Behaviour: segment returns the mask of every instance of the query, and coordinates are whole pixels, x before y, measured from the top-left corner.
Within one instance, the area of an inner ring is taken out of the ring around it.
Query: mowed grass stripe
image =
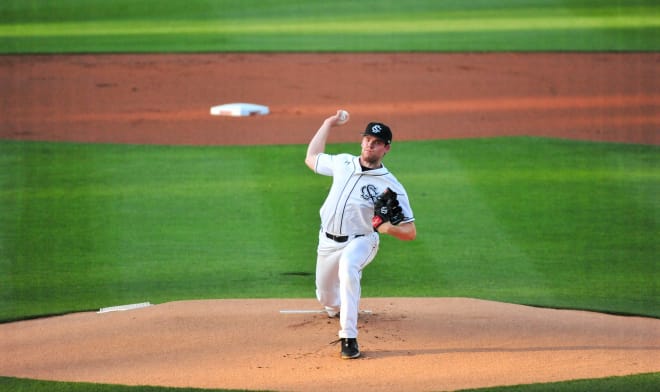
[[[617,29],[639,29],[660,27],[660,17],[651,13],[636,14],[591,16],[567,15],[549,15],[541,17],[526,15],[497,15],[486,17],[439,15],[435,17],[410,15],[410,20],[402,20],[391,17],[373,19],[355,18],[303,21],[297,19],[272,21],[263,19],[234,21],[219,20],[194,22],[175,20],[88,21],[10,24],[0,25],[0,37],[79,36],[112,35],[116,36],[139,35],[214,34],[329,34],[333,35],[350,34],[383,34],[382,25],[387,24],[387,34],[400,33],[432,33],[510,31],[557,30]]]

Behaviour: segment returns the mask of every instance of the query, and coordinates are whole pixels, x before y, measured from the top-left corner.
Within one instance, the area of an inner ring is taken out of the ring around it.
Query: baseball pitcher
[[[357,327],[361,287],[362,270],[375,258],[379,245],[379,234],[387,234],[402,240],[414,240],[416,235],[413,213],[405,189],[395,177],[382,163],[383,157],[391,150],[392,132],[387,125],[377,122],[369,123],[362,134],[361,155],[342,154],[332,155],[325,153],[326,141],[332,128],[346,123],[346,112],[340,110],[334,115],[326,118],[308,145],[305,163],[314,173],[332,177],[332,185],[328,195],[320,210],[321,223],[317,253],[316,276],[316,296],[331,318],[339,315],[340,325],[341,357],[345,359],[358,358],[360,354],[357,338],[358,332]]]

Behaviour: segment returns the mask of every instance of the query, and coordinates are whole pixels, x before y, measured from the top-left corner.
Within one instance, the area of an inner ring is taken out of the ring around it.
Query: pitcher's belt
[[[355,238],[365,236],[362,234],[351,236],[343,235],[345,236],[339,236],[331,234],[332,233],[325,232],[326,237],[337,242],[342,243],[348,241],[348,239],[352,237]]]

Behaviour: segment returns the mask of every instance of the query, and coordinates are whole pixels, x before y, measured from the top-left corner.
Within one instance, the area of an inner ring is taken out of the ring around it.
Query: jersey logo
[[[361,188],[362,196],[363,199],[368,200],[375,202],[376,199],[378,195],[378,192],[375,186],[371,184],[367,184],[369,185],[366,185]]]

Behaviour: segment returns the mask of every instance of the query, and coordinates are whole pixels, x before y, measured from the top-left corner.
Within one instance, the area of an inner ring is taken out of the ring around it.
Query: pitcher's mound
[[[40,379],[140,385],[287,391],[351,390],[370,391],[434,391],[600,377],[660,371],[660,320],[538,308],[464,298],[365,298],[360,306],[371,311],[361,313],[359,322],[361,359],[343,361],[339,356],[340,347],[329,343],[337,338],[338,320],[311,311],[319,309],[317,301],[309,299],[227,300],[181,301],[120,312],[101,313],[91,312],[0,325],[0,351],[4,354],[0,366],[1,375]],[[300,310],[304,312],[284,312],[280,310]]]

